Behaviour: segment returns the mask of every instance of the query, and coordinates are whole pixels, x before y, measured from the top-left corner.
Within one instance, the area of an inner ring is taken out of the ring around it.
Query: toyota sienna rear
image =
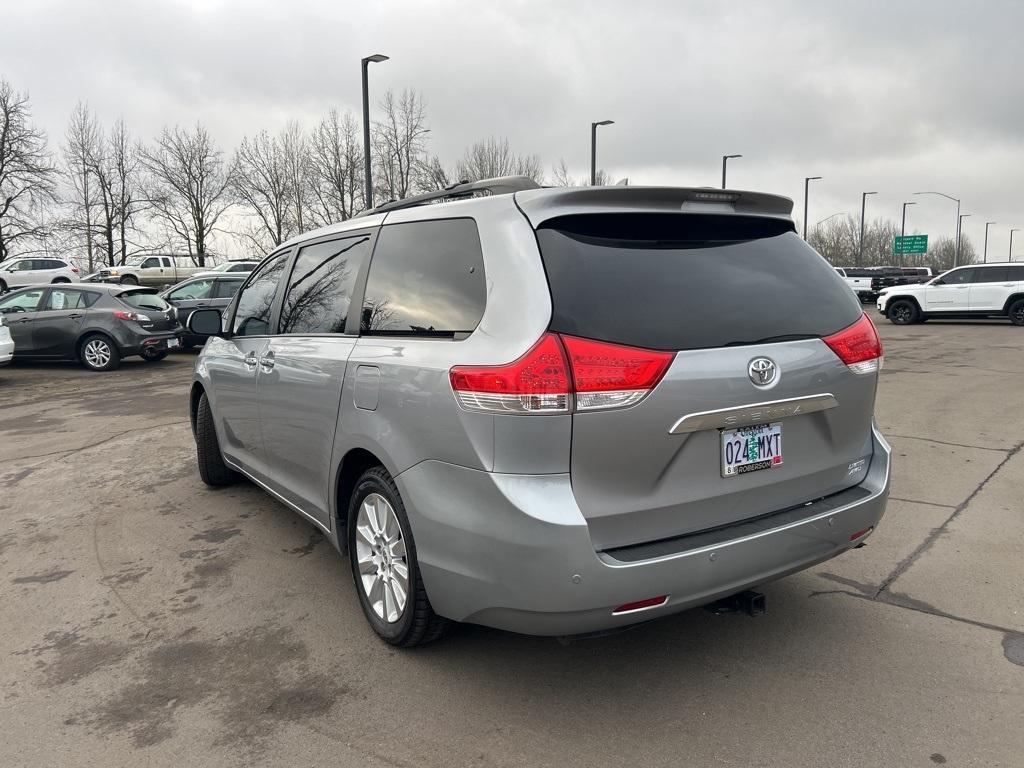
[[[836,272],[795,234],[789,199],[756,193],[672,188],[539,189],[525,180],[503,178],[385,205],[361,217],[287,243],[252,274],[217,327],[197,363],[191,408],[203,479],[217,486],[245,474],[321,528],[348,555],[362,609],[376,632],[394,645],[412,645],[438,637],[451,621],[473,622],[525,633],[564,635],[610,629],[705,604],[816,564],[863,543],[883,514],[888,492],[890,449],[872,422],[882,349],[874,327]]]

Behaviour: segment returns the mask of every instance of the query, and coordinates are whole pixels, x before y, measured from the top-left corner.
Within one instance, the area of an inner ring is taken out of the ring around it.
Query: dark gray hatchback
[[[90,370],[103,371],[115,369],[123,357],[138,355],[148,361],[162,360],[170,350],[179,346],[180,327],[174,309],[151,289],[126,286],[93,284],[83,286],[71,285],[30,286],[12,292],[0,298],[0,308],[15,344],[14,359],[78,360]]]

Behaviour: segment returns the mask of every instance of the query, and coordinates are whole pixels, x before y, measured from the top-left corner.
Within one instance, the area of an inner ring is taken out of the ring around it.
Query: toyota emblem
[[[764,357],[760,357],[752,359],[748,366],[748,375],[753,384],[760,387],[768,387],[775,383],[778,373],[778,369],[775,363],[771,359]]]

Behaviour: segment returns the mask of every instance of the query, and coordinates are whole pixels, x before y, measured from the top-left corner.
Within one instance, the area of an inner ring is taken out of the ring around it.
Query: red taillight
[[[501,411],[521,413],[540,412],[549,413],[568,412],[571,389],[569,370],[561,343],[555,334],[545,334],[525,355],[508,365],[491,367],[459,366],[450,369],[450,380],[457,397],[463,406],[471,410]]]
[[[661,379],[674,357],[673,353],[640,349],[547,333],[521,358],[507,365],[491,367],[457,366],[449,372],[453,390],[463,407],[474,410],[526,413],[566,413],[575,405],[575,410],[592,410],[632,405],[645,397]]]
[[[844,363],[855,373],[861,374],[877,372],[881,367],[883,360],[883,347],[873,324],[867,315],[862,315],[858,321],[845,329],[822,339]]]
[[[674,353],[634,348],[567,336],[563,336],[562,340],[568,354],[575,388],[577,410],[588,410],[632,405],[645,397],[661,379],[674,358]]]
[[[125,321],[148,322],[149,318],[143,315],[137,313],[118,310],[114,312],[114,318]]]
[[[862,530],[855,533],[850,536],[850,541],[855,541],[865,536],[873,531],[873,526]]]
[[[619,615],[638,611],[655,607],[659,607],[667,603],[669,596],[665,595],[663,596],[655,597],[624,604],[613,610],[613,615]]]
[[[79,274],[80,271],[78,267],[77,267],[73,265],[71,267],[71,271],[75,274]]]

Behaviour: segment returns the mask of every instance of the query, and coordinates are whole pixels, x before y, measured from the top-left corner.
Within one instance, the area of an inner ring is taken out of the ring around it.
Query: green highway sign
[[[894,254],[926,254],[928,249],[928,235],[912,235],[910,236],[896,236],[894,242]]]

